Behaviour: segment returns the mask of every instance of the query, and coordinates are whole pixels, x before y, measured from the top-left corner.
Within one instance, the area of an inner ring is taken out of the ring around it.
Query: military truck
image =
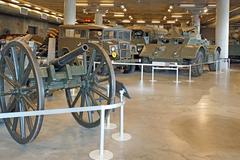
[[[229,49],[229,57],[231,60],[232,61],[239,62],[240,60],[240,30],[232,30],[234,31],[230,31]]]
[[[180,65],[184,65],[193,64],[192,69],[192,76],[200,76],[203,72],[203,67],[204,67],[203,63],[211,63],[208,66],[210,71],[216,71],[216,63],[212,63],[220,58],[221,48],[214,45],[210,45],[206,39],[202,39],[200,35],[196,34],[196,30],[195,27],[189,27],[187,28],[176,28],[170,31],[168,36],[159,39],[160,44],[149,44],[144,47],[142,52],[140,56],[141,56],[143,63],[152,63],[153,61],[164,62],[176,62]],[[152,68],[148,67],[144,67],[146,72],[150,72]]]
[[[112,27],[101,25],[97,25],[91,24],[89,25],[64,25],[60,26],[59,34],[58,49],[59,51],[60,49],[60,55],[72,50],[78,46],[84,43],[88,42],[92,42],[97,43],[102,45],[109,55],[111,59],[117,62],[134,62],[139,61],[134,59],[134,55],[137,54],[135,45],[130,45],[131,37],[131,30],[121,27]],[[135,70],[135,66],[117,66],[119,69],[120,67],[124,74],[125,73],[129,73],[134,71]]]
[[[154,43],[156,44],[158,40],[158,38],[162,37],[162,36],[167,34],[167,30],[158,28],[156,28],[149,26],[145,26],[133,25],[135,26],[131,26],[127,28],[132,30],[132,37],[131,44],[132,44],[136,45],[137,49],[138,55],[135,56],[135,58],[139,58],[139,56],[143,49],[145,45]]]

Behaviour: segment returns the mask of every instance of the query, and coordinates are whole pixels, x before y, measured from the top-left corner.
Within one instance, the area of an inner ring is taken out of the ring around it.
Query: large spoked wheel
[[[220,58],[220,52],[221,51],[217,50],[214,56],[214,61],[218,61],[215,63],[209,64],[208,66],[210,71],[216,71],[217,67],[220,67],[220,60],[219,62]]]
[[[87,62],[85,64],[87,69],[87,73],[81,77],[81,86],[78,88],[72,88],[66,89],[66,96],[68,104],[70,108],[75,107],[83,107],[92,106],[105,105],[114,103],[115,91],[115,77],[114,70],[108,55],[102,47],[97,44],[91,43],[87,43],[90,49],[89,50],[86,57]],[[89,112],[73,113],[73,116],[78,123],[83,126],[87,128],[92,128],[98,126],[100,123],[100,112],[96,111]],[[95,65],[95,71],[94,68],[94,63]]]
[[[7,44],[4,48],[1,56],[0,65],[0,96],[1,106],[2,112],[14,112],[35,111],[44,109],[44,89],[41,77],[40,76],[40,70],[38,64],[36,60],[33,56],[30,48],[24,42],[20,41],[12,41]],[[25,144],[34,140],[37,136],[42,126],[43,116],[31,116],[33,117],[10,118],[4,119],[5,124],[10,134],[14,140],[21,144]]]
[[[204,64],[203,66],[204,59],[204,55],[202,51],[200,50],[197,55],[196,59],[194,60],[192,64],[194,65],[192,68],[192,76],[197,77],[202,75],[203,71]]]

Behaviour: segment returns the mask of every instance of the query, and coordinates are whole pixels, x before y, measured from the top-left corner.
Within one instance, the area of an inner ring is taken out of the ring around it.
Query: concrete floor
[[[125,130],[133,136],[131,141],[119,143],[111,139],[111,135],[118,130],[106,131],[106,149],[111,150],[114,155],[114,160],[222,160],[236,160],[240,159],[240,74],[240,66],[236,66],[230,72],[218,74],[208,72],[199,78],[195,78],[193,83],[185,82],[187,76],[181,76],[182,83],[177,85],[172,82],[175,78],[173,74],[161,73],[156,75],[157,82],[153,83],[149,82],[151,78],[151,74],[145,74],[145,80],[143,84],[139,83],[139,73],[135,73],[130,75],[118,75],[117,78],[126,84],[133,99],[127,101],[125,123],[126,127]],[[45,159],[54,160],[89,160],[88,153],[97,148],[99,143],[99,128],[91,129],[85,129],[79,126],[70,115],[51,116],[45,117],[44,124],[39,136],[33,143],[23,146],[15,143],[12,139],[3,125],[0,128],[0,160],[24,160],[28,159],[41,160]],[[67,103],[60,97],[63,97],[63,91],[55,94],[54,98],[47,100],[48,108],[56,108]],[[118,123],[118,109],[113,115],[113,122]]]

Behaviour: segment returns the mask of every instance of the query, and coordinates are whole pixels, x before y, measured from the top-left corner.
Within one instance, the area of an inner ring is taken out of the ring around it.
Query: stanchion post
[[[143,82],[143,67],[144,67],[142,63],[141,68],[141,82]]]
[[[124,105],[125,101],[124,100],[124,95],[125,91],[124,89],[120,91],[120,100],[122,104],[120,108],[120,132],[118,133],[113,134],[112,137],[114,140],[119,141],[127,141],[131,139],[131,135],[127,133],[124,133]]]
[[[178,78],[179,74],[179,69],[177,65],[176,76],[176,83],[179,83],[179,76]]]
[[[113,158],[113,153],[107,150],[104,150],[104,146],[105,134],[104,128],[105,124],[104,126],[105,118],[105,109],[103,108],[101,109],[100,126],[100,146],[99,150],[95,150],[91,152],[90,152],[89,156],[91,159],[98,160],[109,160]]]
[[[152,66],[152,82],[154,82],[154,72],[155,68],[156,67]]]
[[[191,73],[192,71],[191,70],[192,68],[190,64],[189,66],[189,82],[193,81],[192,80],[191,77]]]
[[[111,116],[110,112],[109,112],[106,117],[106,120],[105,129],[110,130],[118,128],[117,127],[117,125],[113,123],[111,123]],[[110,89],[109,85],[107,85],[107,95],[109,95],[109,89]]]
[[[103,108],[101,111],[101,120],[100,121],[101,125],[100,129],[101,127],[100,138],[100,159],[103,159],[104,157],[104,127],[105,115],[105,111]]]
[[[216,74],[217,74],[219,70],[219,66],[220,60],[218,58],[215,63],[217,64],[215,64],[216,66]]]

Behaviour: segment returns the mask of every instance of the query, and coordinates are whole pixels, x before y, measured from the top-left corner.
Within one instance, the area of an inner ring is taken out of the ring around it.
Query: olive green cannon
[[[115,91],[115,76],[113,68],[108,55],[102,47],[94,43],[86,43],[58,58],[50,61],[46,64],[40,64],[29,46],[22,40],[15,40],[6,44],[1,52],[0,67],[0,101],[2,113],[44,110],[45,94],[50,91],[64,90],[65,92],[67,103],[70,108],[77,107],[83,107],[105,105],[114,103]],[[15,141],[21,144],[25,144],[34,140],[39,135],[43,120],[43,116],[32,116],[30,117],[6,118],[4,122],[10,134]],[[100,122],[100,116],[98,111],[76,113],[72,113],[75,120],[82,126],[89,128],[98,126]],[[100,62],[100,63],[94,66],[94,62]]]

